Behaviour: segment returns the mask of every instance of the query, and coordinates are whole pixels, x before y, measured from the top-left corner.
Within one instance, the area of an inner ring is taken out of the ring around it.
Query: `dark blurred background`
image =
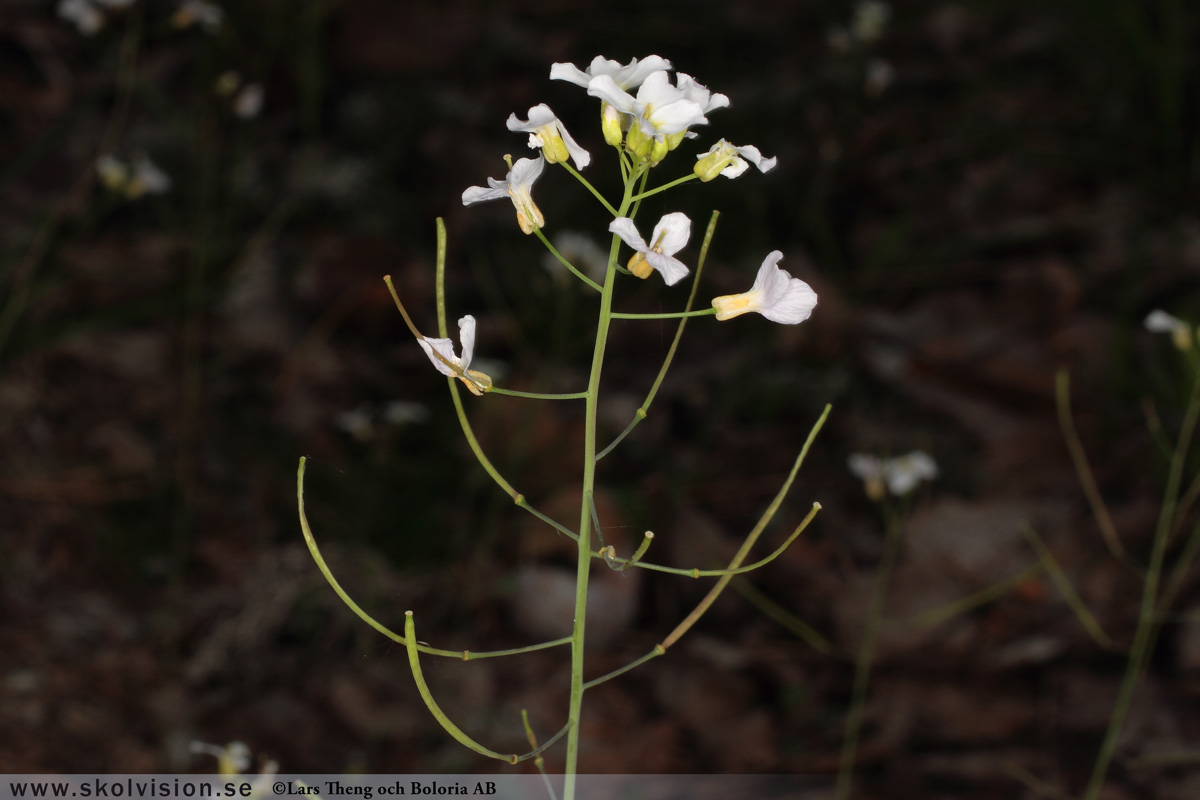
[[[513,648],[545,637],[571,547],[508,501],[467,450],[443,384],[396,314],[381,278],[390,273],[419,327],[434,334],[434,218],[449,225],[448,315],[479,318],[478,352],[504,387],[575,392],[586,383],[594,298],[544,265],[540,243],[519,233],[509,203],[462,208],[462,189],[504,175],[503,154],[525,155],[524,135],[505,130],[505,117],[546,101],[594,157],[585,175],[611,192],[616,168],[584,89],[547,79],[551,62],[660,55],[733,102],[658,169],[669,180],[720,136],[779,158],[776,170],[686,187],[645,201],[641,224],[682,209],[696,221],[690,264],[712,209],[722,212],[698,298],[746,290],[768,250],[821,295],[811,321],[786,328],[757,317],[693,321],[649,417],[602,466],[601,524],[620,550],[655,530],[649,561],[706,568],[727,559],[774,494],[825,403],[835,407],[762,550],[767,553],[817,500],[825,509],[799,542],[739,592],[732,589],[669,655],[588,694],[582,768],[590,772],[836,772],[853,658],[883,541],[880,517],[844,464],[850,452],[931,452],[942,475],[918,492],[892,589],[859,752],[863,796],[1032,797],[1033,778],[1075,792],[1087,778],[1120,681],[1142,584],[1109,554],[1083,498],[1054,413],[1054,371],[1070,367],[1076,422],[1127,550],[1144,564],[1166,472],[1142,410],[1173,436],[1189,386],[1178,352],[1140,326],[1153,307],[1195,320],[1200,262],[1197,12],[1184,0],[896,2],[878,37],[856,28],[852,2],[639,3],[279,0],[225,3],[222,19],[188,19],[172,1],[105,4],[3,0],[0,36],[0,769],[10,772],[211,770],[189,743],[241,741],[288,772],[496,770],[436,727],[413,687],[403,650],[365,626],[332,593],[305,550],[296,516],[295,465],[306,454],[308,517],[335,573],[361,606],[397,630],[413,608],[422,640],[451,649]],[[1200,795],[1200,598],[1193,569],[1161,637],[1112,771],[1112,798]],[[435,694],[461,727],[497,751],[524,750],[520,708],[545,737],[565,722],[568,653],[557,649],[495,662],[425,662]],[[574,526],[582,407],[492,396],[466,399],[473,425],[497,466],[536,506]],[[603,572],[590,675],[611,670],[650,650],[709,588],[703,580]],[[623,429],[649,388],[675,329],[670,321],[615,324],[605,376],[604,442]],[[574,230],[601,241],[608,220],[568,175],[551,168],[535,188],[551,237]],[[1039,561],[1020,531],[1036,527],[1117,646],[1097,647],[1044,574],[1013,580]],[[654,279],[618,293],[624,310],[675,311],[688,294]],[[914,616],[1003,583],[995,599],[934,626]]]

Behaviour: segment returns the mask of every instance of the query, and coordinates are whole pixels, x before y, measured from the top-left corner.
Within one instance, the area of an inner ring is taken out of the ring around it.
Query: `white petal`
[[[651,105],[651,113],[647,119],[654,128],[653,133],[664,136],[680,132],[693,125],[702,124],[707,124],[707,120],[700,105],[688,100],[681,99],[661,105]]]
[[[668,255],[661,254],[651,251],[644,254],[647,262],[662,275],[664,281],[668,286],[673,285],[686,276],[689,272],[688,267],[678,260]]]
[[[818,301],[815,291],[805,282],[792,276],[777,266],[782,257],[781,251],[772,251],[764,261],[757,275],[751,292],[762,291],[762,296],[758,310],[765,318],[780,324],[797,324],[809,318]]]
[[[686,245],[690,237],[691,223],[689,218],[681,212],[673,212],[662,217],[654,229],[651,245],[656,251],[668,256],[672,256]]]
[[[784,294],[772,302],[764,303],[764,307],[760,312],[765,318],[780,324],[797,324],[808,319],[818,302],[817,294],[806,282],[789,276]]]
[[[471,315],[464,315],[459,321],[460,340],[462,349],[461,365],[464,371],[468,369],[472,361],[475,342],[476,328],[476,319]]]
[[[704,113],[715,109],[729,106],[730,102],[727,96],[720,94],[714,94],[705,87],[697,82],[688,74],[676,72],[676,85],[684,94],[687,99],[697,103]]]
[[[859,453],[855,453],[850,456],[848,460],[848,467],[855,476],[865,481],[879,478],[882,474],[882,466],[880,461],[876,456]]]
[[[564,80],[586,88],[592,76],[569,63],[560,63],[551,64],[550,79],[555,80]]]
[[[777,161],[776,157],[764,158],[756,146],[744,146],[735,148],[739,155],[745,158],[755,165],[762,172],[766,172],[775,167]]]
[[[552,110],[545,104],[540,104],[529,109],[529,117],[527,121],[522,121],[518,119],[515,113],[511,114],[506,123],[509,131],[517,131],[532,132],[545,125],[556,122],[557,118]]]
[[[456,373],[446,364],[434,355],[435,351],[453,364],[460,363],[454,353],[453,342],[448,338],[437,338],[421,337],[417,341],[435,367],[441,373],[450,377],[457,377]]]
[[[587,166],[590,162],[590,154],[578,144],[560,122],[558,126],[559,131],[575,164],[577,169],[581,170]]]
[[[748,162],[735,156],[728,166],[721,170],[720,174],[728,178],[734,178],[738,177],[746,171],[749,167]]]
[[[507,185],[508,184],[489,178],[490,188],[480,187],[470,187],[463,192],[462,199],[463,204],[466,205],[502,198],[508,196]]]
[[[613,76],[616,83],[622,88],[627,90],[638,88],[652,72],[669,70],[673,67],[669,61],[656,55],[652,55],[647,57],[640,62],[635,58],[627,65],[619,70]]]
[[[588,94],[598,98],[624,113],[631,114],[637,114],[634,97],[619,87],[610,75],[601,75],[591,79],[588,85]]]
[[[519,159],[514,165],[507,177],[508,187],[523,187],[527,189],[540,177],[545,165],[545,160],[540,156],[535,159]]]
[[[1145,328],[1149,331],[1159,333],[1172,333],[1177,330],[1186,327],[1186,323],[1179,319],[1160,309],[1157,309],[1150,312],[1144,321]]]
[[[644,81],[638,92],[637,99],[640,104],[657,106],[664,105],[687,99],[685,93],[671,84],[670,79],[666,71],[659,70],[650,73]]]
[[[769,287],[778,282],[776,273],[783,273],[782,269],[777,266],[783,255],[781,251],[776,250],[769,253],[764,259],[756,276],[751,291],[766,291]]]
[[[608,229],[610,233],[615,233],[626,244],[636,250],[643,253],[647,251],[648,247],[646,243],[639,234],[632,219],[625,217],[621,217],[613,220]]]

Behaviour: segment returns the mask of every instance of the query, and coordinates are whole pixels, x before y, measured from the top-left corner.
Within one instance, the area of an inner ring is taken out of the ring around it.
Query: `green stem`
[[[490,758],[502,760],[514,765],[528,759],[535,758],[558,741],[566,731],[566,727],[539,747],[525,754],[502,754],[485,747],[472,739],[453,723],[437,704],[423,676],[419,661],[419,649],[416,643],[415,628],[412,611],[405,611],[405,639],[409,663],[418,691],[426,705],[438,722],[454,739],[473,751]]]
[[[681,317],[674,337],[661,367],[644,402],[637,410],[634,418],[622,433],[617,437],[597,455],[597,461],[610,453],[647,415],[650,406],[659,389],[672,362],[687,323],[687,317]],[[689,296],[684,309],[686,313],[691,310],[698,290],[699,280],[705,264],[720,212],[714,211],[707,226]]]
[[[585,406],[585,420],[581,506],[578,540],[575,605],[572,638],[572,656],[568,718],[569,727],[563,800],[574,800],[578,767],[581,711],[585,684],[583,676],[585,628],[589,574],[592,559],[591,536],[591,509],[588,499],[594,492],[596,465],[596,435],[600,381],[611,318],[611,310],[617,273],[615,267],[620,240],[614,234],[610,247],[609,264],[601,294],[597,329]],[[633,181],[640,177],[635,173],[626,184],[624,196],[618,216],[623,216],[629,207]]]
[[[1167,544],[1174,522],[1177,500],[1187,455],[1200,413],[1200,372],[1193,384],[1187,408],[1173,455],[1140,604],[1139,617],[1122,684],[1085,795],[1085,800],[1094,800],[1098,798],[1134,693],[1148,660],[1159,616],[1158,601],[1159,582],[1164,565]]]
[[[406,639],[385,626],[366,613],[349,595],[335,578],[320,552],[306,515],[304,499],[304,479],[307,458],[301,457],[297,473],[297,497],[299,518],[303,534],[311,556],[322,574],[340,599],[361,619],[378,632],[402,645],[407,646]],[[495,651],[453,651],[434,648],[427,645],[418,645],[418,651],[431,655],[460,659],[465,661],[486,658],[500,657],[536,651],[569,643],[569,636],[563,638],[526,647]]]
[[[555,258],[580,280],[596,291],[601,291],[602,287],[593,280],[584,274],[573,265],[552,245],[542,232],[540,228],[535,228],[534,233],[548,249]]]
[[[701,310],[678,312],[650,313],[633,313],[615,312],[610,315],[614,319],[643,320],[688,318],[694,317],[714,315],[716,311],[715,307]]]
[[[870,601],[863,635],[856,661],[850,708],[847,718],[835,794],[836,800],[844,800],[849,797],[858,742],[864,713],[867,690],[878,637],[882,627],[883,610],[891,574],[898,559],[904,524],[903,519],[897,514],[890,517],[886,534],[883,556],[877,571]]]
[[[623,216],[592,186],[593,185],[568,163],[564,161],[559,163],[576,178],[605,208],[610,213],[615,217]],[[599,290],[599,286],[589,280],[593,287]]]
[[[585,399],[587,396],[587,392],[568,393],[536,393],[505,389],[493,385],[486,393],[532,399],[547,400],[566,400]]]
[[[695,172],[647,191],[643,191],[633,197],[634,201],[640,201],[648,197],[695,179],[698,177]]]

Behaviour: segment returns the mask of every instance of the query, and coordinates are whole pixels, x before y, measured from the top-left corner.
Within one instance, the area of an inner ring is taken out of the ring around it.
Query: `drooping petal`
[[[687,275],[689,271],[688,267],[678,260],[671,256],[650,251],[644,254],[646,261],[657,271],[661,274],[666,285],[670,286],[675,284]]]
[[[640,252],[644,252],[648,249],[647,245],[638,232],[632,219],[626,217],[622,217],[613,220],[610,224],[608,230],[612,233],[616,234],[625,244]]]
[[[543,158],[529,159],[518,159],[514,165],[508,177],[509,186],[517,185],[529,188],[541,176],[545,163]]]
[[[487,178],[490,188],[480,187],[470,187],[463,192],[462,201],[464,205],[470,205],[476,203],[502,198],[507,196],[508,192],[506,183],[491,178]]]
[[[697,103],[704,113],[720,108],[730,106],[729,98],[725,94],[713,93],[704,86],[695,81],[691,76],[677,71],[676,76],[676,85],[684,94],[687,99]]]
[[[754,164],[761,172],[766,172],[774,168],[778,162],[776,157],[765,158],[761,153],[757,147],[750,145],[737,147],[736,148],[738,155]]]
[[[463,355],[461,359],[455,355],[453,343],[449,338],[418,337],[418,343],[438,371],[447,376],[460,379],[473,395],[480,396],[492,388],[492,379],[487,374],[469,369],[474,352],[476,322],[473,316],[466,315],[459,320],[460,337]]]
[[[448,338],[439,338],[421,337],[417,341],[437,370],[443,374],[452,377],[459,377],[454,370],[435,355],[435,351],[452,364],[462,364],[454,353],[454,346],[452,340]]]
[[[461,366],[465,372],[470,366],[473,359],[476,331],[476,319],[471,315],[464,315],[459,321],[460,340],[462,348]]]
[[[464,191],[462,199],[464,205],[507,197],[511,199],[516,210],[519,225],[524,233],[529,234],[536,228],[544,227],[545,222],[540,210],[532,199],[531,192],[532,185],[540,175],[544,167],[545,161],[541,156],[535,159],[519,159],[511,168],[503,182],[488,177],[489,188],[471,187]]]
[[[631,95],[617,85],[610,75],[601,75],[591,79],[587,85],[588,94],[598,98],[624,113],[634,115],[640,114],[635,108],[638,101]]]
[[[511,114],[506,123],[508,130],[530,132],[530,148],[540,148],[544,157],[548,163],[556,163],[569,157],[574,160],[578,169],[583,169],[590,161],[590,155],[578,145],[548,105],[540,104],[529,109],[529,119],[522,122],[515,113]]]

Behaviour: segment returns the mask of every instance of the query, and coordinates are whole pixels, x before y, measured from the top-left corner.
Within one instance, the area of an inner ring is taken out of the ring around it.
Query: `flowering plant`
[[[709,308],[693,309],[702,269],[715,232],[717,214],[709,222],[697,254],[689,251],[693,224],[686,214],[672,210],[659,219],[646,240],[636,219],[643,200],[687,182],[740,177],[751,164],[765,174],[777,165],[752,145],[735,146],[722,139],[695,157],[685,175],[650,187],[655,170],[685,141],[698,135],[693,129],[709,123],[708,114],[731,105],[728,96],[712,92],[685,73],[670,74],[672,63],[655,55],[623,65],[598,56],[585,71],[570,64],[553,64],[549,77],[575,84],[600,101],[600,135],[613,148],[623,187],[620,198],[608,199],[580,174],[593,160],[546,103],[532,106],[523,120],[514,113],[506,120],[509,131],[528,134],[526,145],[537,152],[532,158],[506,159],[507,174],[462,192],[464,205],[506,198],[512,202],[520,231],[537,237],[551,256],[596,296],[596,328],[588,383],[580,391],[556,395],[504,389],[485,373],[470,368],[476,345],[476,319],[468,313],[459,320],[461,356],[448,334],[444,279],[447,257],[445,226],[438,220],[437,301],[437,337],[424,336],[388,276],[385,280],[404,322],[435,368],[446,376],[464,434],[480,464],[513,502],[577,544],[573,628],[569,636],[516,650],[490,653],[450,652],[418,643],[412,611],[406,614],[404,634],[391,631],[353,603],[325,565],[303,511],[303,458],[300,463],[298,494],[301,523],[310,551],[328,581],[353,611],[378,630],[405,645],[418,689],[433,715],[454,738],[480,754],[513,762],[533,758],[541,768],[541,753],[561,737],[566,737],[564,798],[573,798],[579,758],[581,706],[587,690],[667,651],[713,603],[735,575],[751,571],[773,560],[804,530],[819,508],[817,503],[774,552],[754,563],[746,564],[750,551],[782,505],[806,453],[830,410],[819,417],[783,485],[728,565],[720,569],[664,566],[642,561],[655,535],[648,530],[633,553],[624,557],[602,539],[596,501],[597,465],[644,419],[670,366],[687,320],[705,315],[725,320],[753,311],[779,324],[797,324],[809,318],[818,301],[810,285],[780,269],[781,251],[767,255],[749,292],[714,298]],[[478,743],[445,717],[422,678],[420,654],[468,658],[504,655],[562,645],[571,650],[571,687],[566,726],[541,746],[526,721],[532,751],[524,754],[500,754]],[[459,381],[476,397],[497,394],[544,400],[583,401],[585,423],[578,527],[571,529],[540,512],[497,470],[474,436],[459,387]],[[703,602],[649,653],[610,674],[585,680],[583,659],[590,569],[595,561],[619,571],[640,568],[717,581]],[[602,447],[597,423],[602,373],[610,325],[613,320],[677,319],[675,339],[652,387],[625,429]],[[601,274],[583,261],[576,265],[545,236],[544,229],[562,222],[545,215],[533,197],[535,183],[548,166],[562,168],[599,202],[604,229],[612,235]],[[656,271],[669,288],[692,276],[691,291],[682,311],[650,314],[620,312],[613,307],[617,281],[647,278]],[[633,250],[631,257],[621,257],[622,245]]]

